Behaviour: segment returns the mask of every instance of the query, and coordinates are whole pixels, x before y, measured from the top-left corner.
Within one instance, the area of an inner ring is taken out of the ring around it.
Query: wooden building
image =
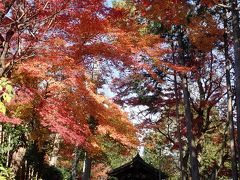
[[[111,170],[108,174],[110,177],[114,177],[118,179],[119,180],[163,180],[167,179],[168,176],[164,173],[155,168],[147,163],[137,154],[131,161],[115,169]]]

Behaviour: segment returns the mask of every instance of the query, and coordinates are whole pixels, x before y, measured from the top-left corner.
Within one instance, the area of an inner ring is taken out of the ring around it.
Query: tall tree
[[[59,134],[61,139],[60,142],[64,141],[66,144],[78,146],[88,152],[89,156],[95,156],[104,152],[103,142],[107,139],[112,142],[116,142],[125,151],[129,149],[135,148],[138,142],[136,138],[136,130],[133,125],[129,121],[126,113],[122,112],[118,106],[102,95],[95,91],[96,87],[95,82],[87,75],[93,61],[100,57],[103,64],[106,58],[116,58],[115,54],[110,51],[105,51],[107,47],[111,47],[104,37],[108,27],[106,17],[108,10],[104,5],[104,1],[73,1],[68,2],[62,1],[12,1],[8,9],[7,3],[2,5],[3,16],[6,20],[2,24],[2,32],[6,32],[6,39],[3,40],[4,47],[2,53],[2,74],[7,75],[11,78],[12,84],[16,85],[16,95],[14,100],[7,106],[7,115],[10,117],[16,117],[22,120],[21,125],[26,126],[30,131],[30,137],[37,145],[40,152],[47,140],[52,140],[50,134],[55,133]],[[92,133],[88,120],[91,116],[95,119],[96,128],[95,133]]]
[[[224,8],[224,26],[225,30],[224,37],[224,51],[226,67],[226,78],[227,88],[228,114],[229,127],[230,139],[231,156],[232,168],[232,176],[233,180],[237,180],[238,179],[237,162],[236,154],[235,135],[235,130],[233,118],[233,102],[232,104],[233,99],[233,95],[231,81],[231,60],[229,55],[229,51],[228,40],[229,37],[227,33],[228,29],[228,23],[227,18],[226,11]]]
[[[196,170],[191,171],[192,175],[195,179],[200,177],[198,170],[198,163],[200,163],[202,145],[200,140],[212,125],[211,119],[214,105],[218,104],[222,98],[222,89],[217,85],[222,83],[222,77],[218,76],[213,77],[212,64],[217,64],[211,55],[211,51],[215,47],[214,45],[222,35],[222,31],[218,27],[214,17],[206,10],[205,3],[199,4],[190,3],[180,1],[179,3],[168,1],[157,2],[153,1],[134,1],[129,9],[128,19],[121,23],[122,27],[118,25],[121,29],[124,27],[124,23],[127,22],[132,25],[132,29],[127,29],[128,34],[122,38],[118,36],[120,38],[119,43],[123,39],[129,42],[133,41],[136,47],[130,47],[135,55],[130,68],[126,72],[126,78],[122,81],[118,79],[119,95],[122,96],[129,95],[127,99],[121,98],[116,100],[134,105],[140,104],[146,106],[143,111],[148,112],[145,118],[146,125],[150,120],[147,115],[151,113],[159,116],[160,120],[164,111],[164,107],[171,107],[172,94],[170,93],[173,89],[165,89],[166,83],[174,79],[168,78],[171,73],[170,69],[176,70],[181,75],[183,84],[182,89],[185,109],[186,121],[183,126],[183,133],[187,131],[188,141],[188,149],[191,162],[191,167]],[[172,43],[173,42],[177,52],[176,63],[173,63],[169,56],[169,47]],[[199,87],[199,92],[192,92],[191,87]],[[153,39],[154,35],[160,34],[161,39]],[[169,134],[164,133],[167,139],[172,139]],[[146,41],[145,36],[153,43],[150,44]],[[193,139],[198,139],[194,146],[192,143]],[[158,125],[162,122],[154,120],[152,120]],[[130,92],[138,95],[129,96]],[[136,32],[135,28],[138,28],[139,36]],[[166,90],[168,97],[165,96],[164,90]],[[152,35],[152,39],[148,37],[150,33]],[[123,13],[129,8],[124,8]],[[134,41],[130,38],[134,35]],[[209,73],[205,81],[206,73]],[[200,82],[204,79],[204,85]],[[222,160],[219,167],[222,168]],[[134,73],[130,74],[131,69]],[[175,144],[174,140],[170,142]],[[195,96],[199,93],[199,97]]]
[[[239,19],[239,11],[237,10],[238,6],[238,1],[234,0],[231,1],[232,15],[232,26],[233,38],[234,56],[234,60],[235,78],[235,83],[236,101],[237,120],[237,141],[238,157],[240,157],[240,150],[239,152],[240,146],[240,102],[240,84],[239,86],[240,80],[240,42],[239,38],[240,34]],[[240,165],[240,158],[238,158],[238,165]]]

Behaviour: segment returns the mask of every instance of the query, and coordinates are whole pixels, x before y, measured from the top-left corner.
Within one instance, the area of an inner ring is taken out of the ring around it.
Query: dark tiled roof
[[[162,178],[167,178],[168,176],[164,173],[160,171],[144,161],[140,156],[138,153],[132,160],[132,161],[129,162],[121,166],[110,171],[108,174],[110,176],[116,177],[117,175],[122,174],[127,170],[129,170],[131,168],[135,167],[137,165],[141,165],[141,167],[143,167],[146,172],[147,170],[147,172],[156,176],[159,176],[160,173]]]

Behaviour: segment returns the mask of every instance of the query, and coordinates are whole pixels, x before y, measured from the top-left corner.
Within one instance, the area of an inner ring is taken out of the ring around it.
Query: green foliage
[[[203,148],[201,156],[202,168],[206,170],[210,167],[210,169],[212,165],[217,161],[219,149],[220,148],[219,144],[214,143],[211,138],[207,137],[205,137],[205,141],[203,145]]]
[[[6,114],[6,108],[5,103],[6,103],[10,102],[14,95],[13,87],[12,86],[10,80],[9,82],[7,78],[2,77],[0,80],[0,92],[1,96],[0,94],[1,99],[0,104],[0,112],[3,112],[1,113]]]
[[[3,102],[0,102],[0,112],[3,112],[1,113],[6,114],[6,107]]]
[[[4,167],[1,163],[0,165],[0,180],[13,180],[14,178],[14,173],[10,170],[12,169]]]
[[[130,161],[133,156],[136,155],[136,150],[130,150],[130,151],[126,149],[127,148],[123,146],[115,141],[111,138],[107,136],[104,136],[106,137],[102,137],[105,139],[102,144],[102,150],[103,148],[105,155],[104,153],[105,158],[103,159],[111,168],[115,168],[118,167],[127,162]]]
[[[168,30],[164,27],[164,25],[158,22],[151,22],[150,24],[149,22],[148,28],[148,32],[156,35],[164,33],[167,33]]]
[[[150,164],[157,169],[159,169],[165,173],[173,179],[178,179],[179,176],[175,162],[176,160],[177,162],[176,156],[173,154],[169,153],[170,151],[167,146],[167,145],[163,143],[163,137],[160,133],[154,132],[149,132],[144,139],[145,146],[144,147],[144,154],[143,158],[146,162]]]
[[[5,164],[7,160],[7,153],[15,151],[18,147],[26,145],[27,141],[25,137],[25,132],[26,134],[27,130],[25,127],[21,126],[17,126],[9,124],[4,124],[3,123],[2,128],[4,131],[5,135],[5,139],[0,145],[0,163]]]
[[[64,180],[69,180],[71,176],[71,171],[69,169],[63,168],[59,168],[59,169],[61,172],[62,176]]]

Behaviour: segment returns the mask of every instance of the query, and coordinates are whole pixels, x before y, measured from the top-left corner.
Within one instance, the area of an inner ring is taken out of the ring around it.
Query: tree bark
[[[57,165],[58,154],[60,146],[60,136],[59,134],[55,134],[54,138],[53,149],[51,153],[51,155],[50,159],[49,164],[55,166]]]
[[[176,113],[177,131],[178,140],[179,146],[179,156],[180,166],[180,170],[181,180],[184,180],[185,178],[183,166],[183,151],[181,135],[181,123],[179,117],[179,99],[177,89],[177,78],[176,73],[175,71],[174,78],[174,85],[176,101],[176,105],[175,109]]]
[[[8,145],[7,156],[6,161],[7,159],[6,166],[9,167],[10,165],[10,155],[11,141],[11,134],[9,134],[8,137]]]
[[[12,171],[13,171],[15,175],[21,166],[22,164],[22,162],[26,153],[26,148],[20,147],[17,151],[13,153],[13,156],[11,164]]]
[[[233,95],[231,85],[231,78],[230,71],[231,61],[228,52],[229,51],[228,47],[227,24],[226,10],[224,8],[224,26],[225,30],[224,39],[224,52],[225,60],[226,76],[227,94],[227,107],[228,111],[227,116],[229,124],[230,143],[231,155],[231,156],[232,176],[233,180],[237,180],[238,178],[237,166],[236,149],[235,143],[234,130],[233,113],[233,107],[232,109],[233,103],[232,104]]]
[[[179,99],[178,90],[177,83],[178,85],[177,78],[177,74],[175,70],[174,73],[174,90],[176,102],[175,110],[176,114],[177,131],[177,135],[179,146],[179,158],[180,172],[181,180],[184,180],[184,176],[183,161],[183,151],[181,135],[181,123],[179,117]],[[172,42],[172,50],[173,54],[172,55],[173,62],[175,65],[175,61],[174,46]]]
[[[239,17],[239,13],[237,9],[238,5],[238,4],[237,0],[231,0],[232,12],[232,29],[233,33],[234,49],[234,61],[235,79],[235,84],[236,102],[237,120],[237,143],[238,157],[240,157],[240,38]],[[238,166],[240,163],[240,158],[238,158]]]
[[[4,141],[4,130],[3,123],[0,123],[0,143],[1,145]]]
[[[185,74],[180,74],[181,80],[182,89],[183,93],[184,107],[186,124],[187,132],[187,137],[189,152],[190,157],[191,175],[193,180],[200,180],[200,179],[197,156],[196,147],[193,135],[192,127],[192,122],[193,118],[190,101],[190,94],[188,88],[188,82],[187,75]],[[184,52],[185,48],[182,40],[183,36],[181,32],[179,32],[178,39],[179,46],[180,50],[179,56],[181,65],[183,66],[185,65],[185,61]]]
[[[72,165],[71,180],[77,180],[77,168],[80,158],[80,153],[78,147],[75,147],[74,158],[72,164]]]
[[[197,156],[196,149],[195,141],[194,141],[192,129],[192,121],[193,117],[190,104],[190,94],[188,90],[188,83],[186,75],[180,75],[182,76],[182,80],[184,104],[185,115],[187,130],[187,136],[189,151],[190,157],[191,171],[192,179],[195,180],[200,180],[199,173]]]
[[[85,157],[83,169],[82,180],[90,180],[91,174],[91,164],[92,160],[91,159],[88,155],[89,154],[85,153]]]

